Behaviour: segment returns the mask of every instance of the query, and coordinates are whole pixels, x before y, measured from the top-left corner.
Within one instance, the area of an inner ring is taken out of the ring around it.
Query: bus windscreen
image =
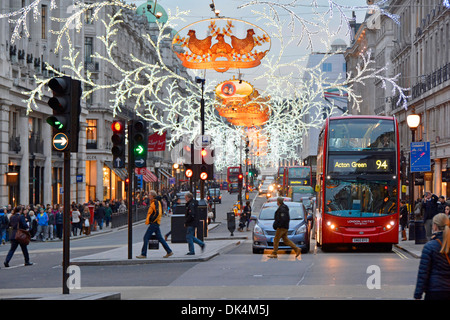
[[[389,215],[395,213],[397,209],[396,203],[398,190],[395,181],[389,182],[383,181],[358,179],[351,179],[327,180],[326,187],[326,198],[325,200],[327,213],[332,215],[349,218],[354,217],[377,217]]]

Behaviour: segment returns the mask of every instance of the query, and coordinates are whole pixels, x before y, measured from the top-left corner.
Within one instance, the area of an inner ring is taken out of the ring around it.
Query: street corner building
[[[0,18],[0,205],[37,204],[49,204],[62,203],[64,191],[63,186],[63,153],[52,149],[53,131],[45,121],[53,112],[47,103],[52,93],[43,89],[44,96],[36,100],[37,106],[30,113],[24,100],[29,99],[24,92],[28,92],[36,88],[35,76],[42,79],[48,79],[56,76],[52,71],[47,70],[46,63],[56,70],[71,73],[63,68],[68,49],[64,48],[55,54],[54,47],[58,36],[50,31],[57,28],[56,22],[52,21],[53,16],[66,17],[71,13],[66,9],[72,5],[72,0],[59,0],[57,8],[51,8],[51,0],[42,0],[38,6],[39,14],[35,20],[32,14],[26,17],[30,35],[12,41],[14,29],[8,18]],[[115,168],[113,164],[111,134],[111,125],[115,119],[128,120],[136,117],[133,100],[121,107],[121,112],[114,118],[110,103],[112,97],[110,93],[105,91],[97,91],[81,100],[79,147],[77,153],[71,153],[71,202],[85,203],[91,200],[125,199],[127,173],[126,169]],[[121,79],[122,75],[108,66],[104,60],[93,58],[95,51],[105,57],[105,48],[97,37],[105,32],[101,20],[117,12],[117,8],[107,6],[100,11],[98,20],[88,19],[93,12],[87,13],[80,32],[74,32],[73,45],[79,51],[83,64],[85,73],[90,72],[92,80],[99,83],[112,83]],[[137,10],[122,10],[123,22],[118,26],[117,49],[113,54],[119,63],[128,64],[133,63],[123,58],[131,55],[147,61],[156,62],[157,55],[154,48],[144,41],[144,35],[157,36],[159,30],[153,17],[141,13]],[[143,177],[140,189],[147,190],[171,186],[169,181],[173,179],[172,166],[169,150],[149,153],[147,161],[148,174]],[[166,64],[184,77],[189,76],[168,45],[163,54],[167,59]],[[0,1],[0,12],[14,12],[13,1]],[[90,90],[89,86],[83,86],[82,91]],[[30,1],[21,1],[24,7]],[[178,89],[183,94],[183,86]]]

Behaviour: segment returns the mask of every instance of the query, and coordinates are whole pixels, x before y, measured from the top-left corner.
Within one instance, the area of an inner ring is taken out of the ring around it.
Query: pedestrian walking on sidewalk
[[[197,201],[193,199],[193,194],[189,192],[185,194],[186,205],[185,222],[185,226],[187,230],[186,233],[186,239],[188,243],[188,251],[187,255],[195,255],[194,243],[198,244],[201,248],[202,252],[204,251],[205,247],[205,243],[197,238],[195,236],[195,230],[197,226],[198,220],[197,222],[198,216],[198,205]]]
[[[289,222],[290,222],[289,208],[284,202],[283,197],[278,197],[277,200],[278,208],[275,212],[273,227],[276,231],[275,236],[273,242],[273,250],[272,254],[267,257],[272,258],[277,258],[278,247],[280,239],[283,239],[284,244],[290,246],[296,253],[297,258],[301,253],[301,249],[296,246],[288,237]]]
[[[24,258],[25,262],[25,267],[34,264],[30,262],[29,255],[26,244],[21,244],[15,240],[16,233],[18,229],[28,230],[28,226],[25,220],[25,217],[19,213],[21,209],[15,208],[13,213],[9,221],[9,225],[12,229],[10,240],[11,244],[11,247],[8,253],[4,262],[4,266],[8,268],[9,267],[9,263],[13,256],[18,246],[20,245]]]
[[[450,260],[449,256],[450,240],[449,217],[443,213],[434,216],[432,225],[433,235],[431,240],[423,247],[418,273],[416,286],[414,294],[414,299],[421,299],[424,292],[425,294],[425,300],[450,300]]]
[[[153,234],[156,234],[157,239],[162,245],[166,252],[164,258],[168,258],[174,254],[162,236],[160,229],[160,224],[163,213],[161,202],[156,200],[157,195],[156,191],[152,190],[149,193],[149,197],[150,203],[145,224],[149,226],[144,236],[143,241],[143,246],[141,250],[141,255],[135,257],[141,259],[146,258],[147,254],[148,244],[150,239]]]
[[[408,221],[408,212],[405,200],[401,200],[400,215],[400,222],[402,237],[402,241],[403,241],[407,240],[406,233],[406,229]]]
[[[430,240],[432,233],[432,220],[434,216],[438,213],[438,196],[429,192],[425,192],[425,196],[424,197],[422,206],[424,209],[424,223],[426,234],[427,240]]]

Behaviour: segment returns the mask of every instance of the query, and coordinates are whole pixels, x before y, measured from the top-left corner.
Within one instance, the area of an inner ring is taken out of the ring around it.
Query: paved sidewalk
[[[404,241],[401,240],[401,235],[399,238],[399,243],[395,245],[397,247],[407,252],[416,258],[420,258],[424,244],[415,244],[416,240],[409,240],[409,234],[409,229],[407,229],[407,238],[408,240]]]

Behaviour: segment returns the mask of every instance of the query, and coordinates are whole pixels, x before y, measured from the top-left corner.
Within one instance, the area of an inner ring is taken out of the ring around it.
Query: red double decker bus
[[[230,192],[237,191],[238,177],[240,173],[242,173],[241,169],[238,165],[237,167],[228,167],[227,170],[227,186],[228,192]]]
[[[318,209],[316,213],[316,240],[318,245],[325,249],[337,244],[365,244],[369,245],[378,244],[388,250],[392,250],[392,245],[398,242],[399,223],[400,163],[398,124],[395,117],[368,116],[344,116],[328,118],[319,136],[319,141],[317,161],[317,197]]]

